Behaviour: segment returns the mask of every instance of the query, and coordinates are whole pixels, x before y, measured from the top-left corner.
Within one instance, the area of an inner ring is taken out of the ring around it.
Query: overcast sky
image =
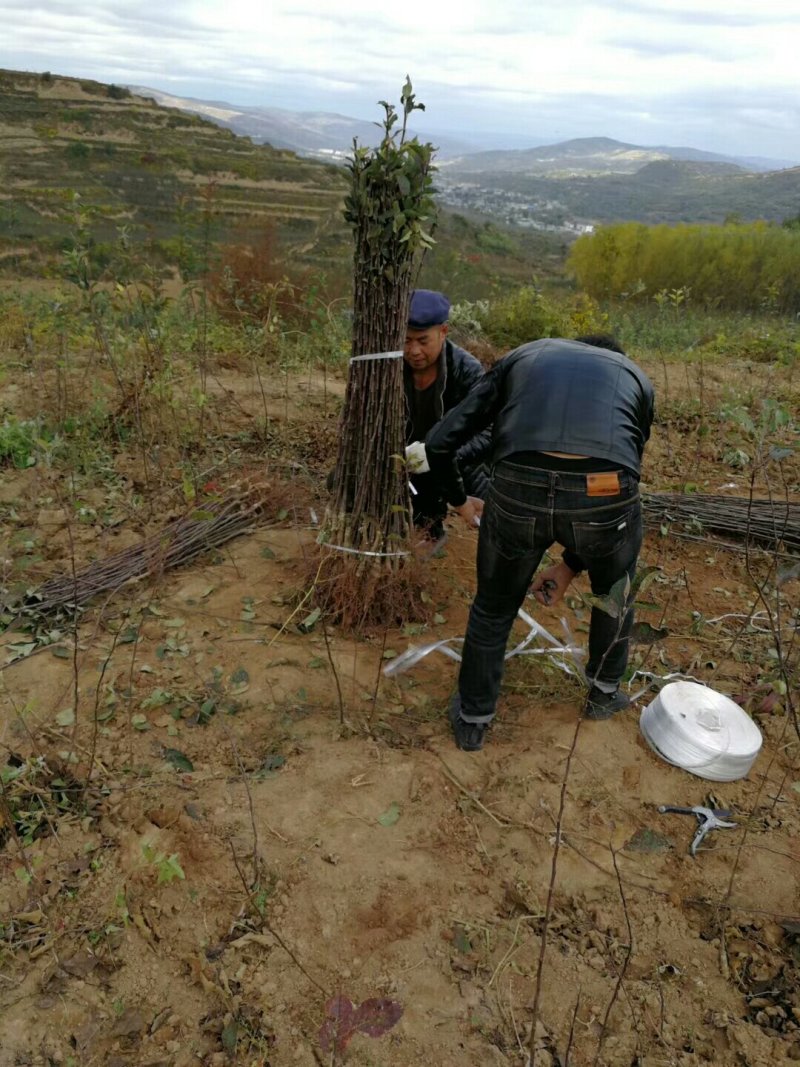
[[[634,143],[684,145],[721,152],[800,160],[800,0],[552,0],[544,6],[533,0],[411,0],[382,4],[371,0],[41,0],[0,0],[0,66],[142,85],[182,95],[230,102],[338,112],[366,119],[377,118],[377,99],[397,100],[406,72],[428,110],[414,125],[419,131],[490,137],[493,146],[519,147],[580,136],[609,136]]]

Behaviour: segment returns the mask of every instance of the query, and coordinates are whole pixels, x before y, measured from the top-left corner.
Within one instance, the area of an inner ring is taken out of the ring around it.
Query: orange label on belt
[[[587,495],[591,497],[614,496],[620,494],[621,490],[619,476],[618,472],[591,473],[586,476],[587,484]]]

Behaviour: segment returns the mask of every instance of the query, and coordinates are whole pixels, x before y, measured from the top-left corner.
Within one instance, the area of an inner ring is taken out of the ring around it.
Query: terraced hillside
[[[273,219],[282,235],[304,245],[336,215],[346,182],[342,169],[299,158],[292,152],[261,146],[201,118],[133,95],[123,88],[87,80],[1,70],[0,75],[0,256],[17,270],[39,268],[43,259],[68,243],[74,228],[75,193],[92,212],[94,241],[111,240],[123,225],[136,234],[148,234],[162,249],[167,260],[185,228],[201,217],[212,228],[211,238],[222,237],[240,228]]]

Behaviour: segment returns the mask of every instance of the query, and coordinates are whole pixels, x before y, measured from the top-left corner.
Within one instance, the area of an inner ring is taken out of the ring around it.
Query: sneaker
[[[478,751],[482,749],[487,724],[468,723],[461,716],[461,702],[460,697],[457,693],[453,698],[449,711],[449,717],[457,747],[465,751]]]
[[[610,718],[617,712],[630,707],[630,701],[626,694],[618,689],[612,693],[607,693],[592,685],[587,700],[584,712],[584,717],[593,720],[604,720]]]

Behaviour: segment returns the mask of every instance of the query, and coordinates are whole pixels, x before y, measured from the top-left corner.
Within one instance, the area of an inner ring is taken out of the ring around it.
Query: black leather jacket
[[[653,386],[642,370],[625,355],[565,339],[544,339],[520,346],[497,363],[463,401],[426,436],[426,452],[430,468],[452,506],[460,506],[467,497],[453,457],[461,444],[493,423],[491,462],[495,463],[516,452],[541,451],[569,453],[607,460],[640,476],[641,458],[653,418]]]
[[[437,421],[462,401],[470,392],[474,385],[484,377],[485,372],[478,360],[468,352],[446,338],[443,347],[444,358],[440,358],[437,378],[434,386],[436,393],[435,400]],[[464,442],[457,450],[457,460],[463,466],[471,466],[488,457],[491,447],[491,430],[484,428]],[[411,368],[404,362],[404,385],[407,417],[406,428],[406,443],[410,444],[413,439],[413,428],[410,413],[414,386]]]

